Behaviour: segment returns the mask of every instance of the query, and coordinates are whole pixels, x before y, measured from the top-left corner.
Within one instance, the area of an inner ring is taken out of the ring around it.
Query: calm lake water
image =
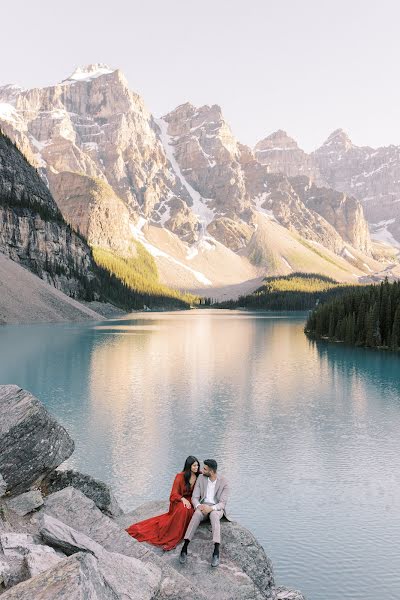
[[[110,483],[124,509],[132,509],[146,500],[167,498],[174,474],[181,470],[186,455],[217,458],[222,472],[229,478],[232,488],[231,515],[255,533],[274,563],[277,582],[301,589],[310,600],[400,600],[400,481],[399,462],[400,414],[400,356],[334,345],[312,343],[303,335],[304,315],[207,311],[135,314],[120,319],[88,324],[9,326],[0,327],[0,383],[16,383],[37,395],[68,430],[76,442],[76,451],[67,464]]]

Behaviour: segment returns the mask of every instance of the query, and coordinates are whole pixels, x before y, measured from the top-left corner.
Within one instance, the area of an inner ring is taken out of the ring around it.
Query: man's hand
[[[212,506],[204,504],[203,504],[199,506],[201,512],[205,515],[209,514],[213,509],[212,510]]]
[[[191,505],[190,503],[186,498],[182,497],[181,500],[185,507],[188,509],[192,506]]]

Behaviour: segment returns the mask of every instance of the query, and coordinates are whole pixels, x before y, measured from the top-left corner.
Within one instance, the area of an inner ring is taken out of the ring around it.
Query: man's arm
[[[213,510],[225,510],[225,508],[229,498],[230,490],[228,482],[225,479],[224,482],[221,492],[220,490],[219,502],[213,506]]]
[[[192,495],[191,501],[194,508],[195,510],[197,507],[200,503],[200,479],[201,475],[198,476]]]

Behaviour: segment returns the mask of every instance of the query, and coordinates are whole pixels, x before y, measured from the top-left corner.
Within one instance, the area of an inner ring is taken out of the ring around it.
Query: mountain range
[[[308,155],[282,130],[264,138],[252,149],[236,140],[218,105],[196,107],[186,102],[158,120],[149,112],[142,98],[131,90],[122,72],[100,64],[77,69],[70,77],[53,86],[24,90],[13,85],[0,86],[0,128],[14,141],[38,172],[66,221],[92,247],[102,248],[124,258],[136,255],[136,242],[140,242],[155,259],[161,281],[171,286],[203,294],[224,297],[256,288],[263,276],[296,272],[319,272],[341,281],[367,281],[387,274],[394,277],[400,274],[397,255],[400,244],[400,152],[397,146],[376,149],[354,146],[342,130],[334,131],[319,149]]]

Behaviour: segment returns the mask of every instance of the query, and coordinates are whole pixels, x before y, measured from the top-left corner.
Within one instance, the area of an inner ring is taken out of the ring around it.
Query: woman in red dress
[[[165,550],[170,550],[176,547],[183,538],[194,511],[191,501],[193,489],[200,471],[200,465],[198,460],[194,456],[190,456],[186,459],[183,471],[176,475],[171,491],[169,511],[165,514],[159,515],[131,525],[126,531],[133,537],[140,542],[147,542],[157,546],[161,546]]]

